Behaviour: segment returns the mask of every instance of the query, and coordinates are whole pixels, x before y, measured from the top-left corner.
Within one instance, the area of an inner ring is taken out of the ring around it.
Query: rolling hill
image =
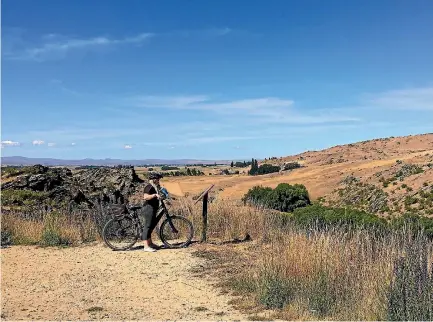
[[[346,204],[351,203],[362,208],[361,203],[369,204],[379,194],[386,193],[387,205],[381,205],[384,214],[400,213],[408,209],[418,209],[422,213],[432,216],[431,197],[424,195],[430,192],[433,182],[433,133],[412,136],[384,138],[336,146],[320,151],[309,151],[299,154],[261,162],[281,165],[286,162],[299,162],[303,167],[298,169],[265,175],[256,176],[238,175],[171,178],[163,179],[169,189],[195,194],[203,190],[211,184],[216,184],[215,188],[220,198],[239,199],[252,187],[257,185],[268,186],[274,188],[280,183],[300,183],[306,186],[313,200],[321,200],[338,205],[342,205],[342,199]],[[349,177],[355,179],[350,182],[345,180]]]

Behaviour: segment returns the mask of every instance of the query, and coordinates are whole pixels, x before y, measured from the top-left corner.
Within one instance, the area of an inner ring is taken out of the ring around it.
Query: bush
[[[233,165],[236,167],[238,167],[243,168],[248,166],[252,164],[251,163],[249,160],[249,162],[245,162],[246,161],[242,162],[237,162]]]
[[[322,205],[315,204],[307,207],[295,209],[292,215],[290,215],[290,219],[296,226],[304,228],[309,228],[324,229],[334,227],[359,228],[373,228],[377,231],[382,231],[387,228],[387,224],[386,220],[375,215],[363,211],[350,208],[334,208],[322,206]]]
[[[169,166],[163,166],[162,165],[161,170],[165,171],[172,170],[179,170],[179,167]]]
[[[245,203],[249,203],[284,212],[290,212],[299,207],[305,207],[311,203],[309,197],[308,192],[305,186],[299,184],[291,185],[284,183],[280,184],[274,189],[267,187],[256,186],[250,189],[244,197],[243,200]]]
[[[24,169],[22,167],[6,166],[7,167],[2,167],[1,172],[2,172],[2,176],[8,177],[11,176],[16,176],[24,173]]]
[[[41,239],[41,245],[44,246],[56,246],[67,245],[70,243],[66,240],[63,240],[60,235],[58,231],[51,227],[44,230]]]
[[[268,203],[270,193],[272,193],[273,189],[269,187],[255,186],[248,191],[243,198],[244,203],[249,203],[258,206],[267,206],[267,201]]]
[[[413,234],[417,234],[421,232],[426,236],[431,239],[433,239],[433,218],[421,216],[414,214],[406,213],[400,217],[392,219],[389,224],[392,229],[397,230],[403,230],[403,229],[411,231]]]
[[[61,227],[63,223],[60,219],[61,219],[60,214],[56,213],[50,213],[45,216],[44,227],[41,238],[40,244],[43,246],[66,246],[71,244],[67,237],[62,236]]]
[[[12,235],[10,231],[2,228],[1,233],[1,247],[11,245],[12,241]]]
[[[268,309],[282,309],[286,304],[290,302],[294,294],[292,287],[287,279],[281,278],[278,276],[264,273],[262,277],[260,282],[259,291],[260,292],[259,297],[260,302]]]
[[[260,175],[272,173],[278,172],[280,171],[280,167],[279,166],[275,166],[270,164],[264,164],[258,167],[257,174]]]
[[[289,163],[286,163],[284,166],[284,170],[290,170],[299,168],[302,166],[297,162],[293,162]]]
[[[47,200],[47,193],[43,192],[39,192],[30,190],[2,190],[1,196],[2,198],[2,205],[15,206],[38,205],[42,203]]]
[[[277,186],[268,197],[268,204],[270,208],[284,212],[291,212],[297,208],[304,207],[311,204],[309,197],[308,192],[304,185],[299,184],[291,185],[284,183]]]

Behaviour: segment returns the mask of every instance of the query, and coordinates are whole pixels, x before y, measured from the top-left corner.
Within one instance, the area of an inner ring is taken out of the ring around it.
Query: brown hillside
[[[197,194],[211,184],[215,184],[219,198],[240,199],[253,186],[259,185],[275,187],[280,183],[300,183],[306,186],[313,200],[323,197],[336,201],[336,189],[346,187],[342,182],[347,176],[354,176],[364,183],[373,185],[385,191],[389,196],[389,202],[398,205],[392,212],[405,210],[404,203],[406,196],[418,197],[421,190],[427,192],[433,183],[433,134],[419,135],[378,139],[333,147],[320,151],[310,151],[300,154],[264,162],[281,165],[286,162],[296,161],[302,164],[302,168],[278,173],[258,176],[234,175],[165,178],[164,183],[167,188],[178,194],[183,193]],[[400,171],[406,172],[403,176],[387,184],[387,180],[392,180]],[[420,173],[411,173],[413,166],[415,171],[419,168]]]

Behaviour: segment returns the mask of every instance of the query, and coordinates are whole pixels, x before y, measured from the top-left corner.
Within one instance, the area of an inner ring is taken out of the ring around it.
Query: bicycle
[[[102,233],[103,239],[107,246],[114,250],[126,250],[131,249],[136,242],[140,239],[140,235],[142,231],[142,225],[138,217],[137,211],[142,206],[134,205],[111,205],[113,213],[113,218],[108,221],[105,225]],[[156,215],[157,225],[165,214],[165,219],[158,228],[158,235],[164,245],[168,248],[181,248],[186,247],[191,243],[194,233],[192,222],[183,216],[173,215],[170,214],[164,202],[165,196],[160,200],[160,205]],[[119,245],[115,244],[118,241]]]

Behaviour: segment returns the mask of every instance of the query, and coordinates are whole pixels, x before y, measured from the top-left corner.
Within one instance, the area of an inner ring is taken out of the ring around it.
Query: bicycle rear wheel
[[[114,218],[109,220],[106,224],[103,229],[103,239],[107,246],[114,250],[126,250],[132,247],[137,241],[139,236],[138,237],[137,227],[135,221],[130,217],[126,216],[122,218]]]
[[[160,238],[164,245],[168,248],[180,248],[185,247],[190,244],[194,234],[193,227],[192,223],[184,217],[180,216],[170,216],[170,218],[167,218],[161,225],[159,233],[160,234]]]

